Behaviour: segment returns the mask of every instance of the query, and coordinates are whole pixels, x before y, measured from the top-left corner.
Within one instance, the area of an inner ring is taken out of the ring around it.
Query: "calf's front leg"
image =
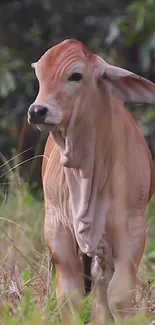
[[[65,224],[65,226],[61,220],[59,221],[53,222],[55,216],[47,215],[45,217],[45,240],[51,254],[52,259],[55,265],[56,271],[56,295],[57,299],[58,307],[60,311],[61,319],[62,323],[67,325],[71,324],[75,321],[76,313],[80,311],[80,306],[79,301],[83,298],[84,292],[83,274],[83,270],[82,263],[78,254],[77,245],[75,240],[74,235],[70,227]]]

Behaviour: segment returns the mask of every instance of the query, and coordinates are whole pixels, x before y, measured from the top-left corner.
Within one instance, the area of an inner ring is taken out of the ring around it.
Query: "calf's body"
[[[155,87],[151,82],[120,68],[110,66],[104,61],[92,53],[80,42],[73,40],[63,42],[46,52],[43,56],[35,65],[36,74],[39,81],[39,93],[35,101],[29,109],[29,122],[37,124],[40,129],[49,129],[49,136],[45,147],[42,172],[45,206],[45,240],[56,267],[57,280],[56,287],[57,300],[61,310],[63,323],[69,324],[79,307],[78,301],[84,296],[84,274],[81,253],[92,256],[93,304],[93,320],[96,325],[104,324],[112,315],[117,325],[120,316],[123,317],[132,314],[134,301],[137,270],[143,254],[146,236],[145,215],[145,208],[154,190],[153,174],[154,175],[152,158],[142,135],[135,121],[123,106],[123,101],[138,101],[155,103]]]

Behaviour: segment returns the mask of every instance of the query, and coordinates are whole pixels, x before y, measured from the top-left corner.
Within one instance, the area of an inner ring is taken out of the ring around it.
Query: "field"
[[[0,324],[3,325],[31,325],[36,323],[37,325],[60,324],[59,315],[59,311],[56,304],[54,285],[54,271],[51,292],[48,298],[46,294],[47,288],[47,267],[48,253],[44,245],[43,230],[43,216],[44,216],[42,191],[39,191],[32,195],[29,190],[28,185],[21,180],[17,172],[10,172],[8,184],[1,184],[0,196],[1,200],[0,221],[1,225],[0,230]],[[155,202],[153,199],[147,210],[148,240],[145,253],[145,257],[140,269],[138,290],[137,291],[137,307],[140,312],[136,317],[123,323],[124,324],[140,325],[149,324],[152,319],[155,319],[155,292],[154,288],[155,272],[155,242],[154,238],[155,228]],[[74,323],[80,325],[85,324],[89,324],[89,309],[91,297],[88,297],[85,301],[81,302],[82,306],[82,312]],[[146,311],[147,316],[143,316]]]

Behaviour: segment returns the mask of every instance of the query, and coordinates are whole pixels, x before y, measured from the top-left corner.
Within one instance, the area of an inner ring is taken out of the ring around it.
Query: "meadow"
[[[28,185],[19,176],[18,168],[11,171],[8,163],[4,162],[3,170],[7,177],[5,182],[1,182],[0,199],[1,204],[0,215],[0,325],[31,325],[35,323],[38,325],[60,324],[59,311],[56,304],[55,291],[55,273],[53,267],[52,274],[51,293],[47,297],[47,281],[48,259],[48,252],[44,243],[43,229],[44,211],[42,190],[34,191],[30,190]],[[134,318],[119,323],[129,325],[148,325],[155,317],[155,218],[155,201],[153,198],[147,209],[146,217],[147,219],[147,243],[144,258],[140,268],[137,289],[136,307],[139,313]],[[91,295],[81,301],[82,310],[81,314],[76,316],[75,325],[90,324]]]

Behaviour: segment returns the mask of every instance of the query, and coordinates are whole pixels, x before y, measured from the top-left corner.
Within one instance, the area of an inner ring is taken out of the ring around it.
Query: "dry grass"
[[[52,291],[51,296],[47,298],[46,294],[47,290],[47,252],[45,248],[43,236],[43,219],[44,213],[41,193],[37,193],[35,199],[30,193],[27,184],[23,183],[18,174],[13,172],[9,177],[9,185],[6,190],[6,184],[1,184],[0,199],[1,197],[0,224],[0,319],[0,325],[26,324],[30,325],[36,323],[37,325],[54,324],[60,324],[59,317],[59,310],[57,309],[54,290]],[[146,251],[146,256],[140,269],[137,296],[137,303],[136,307],[140,314],[130,321],[125,322],[125,324],[139,325],[148,324],[151,319],[155,318],[155,292],[154,288],[155,272],[155,264],[152,262],[154,257],[155,247],[154,233],[155,231],[155,201],[153,201],[148,208],[148,243]],[[89,298],[83,304],[83,309],[82,314],[78,316],[77,324],[81,325],[87,322],[89,311],[88,310]]]

